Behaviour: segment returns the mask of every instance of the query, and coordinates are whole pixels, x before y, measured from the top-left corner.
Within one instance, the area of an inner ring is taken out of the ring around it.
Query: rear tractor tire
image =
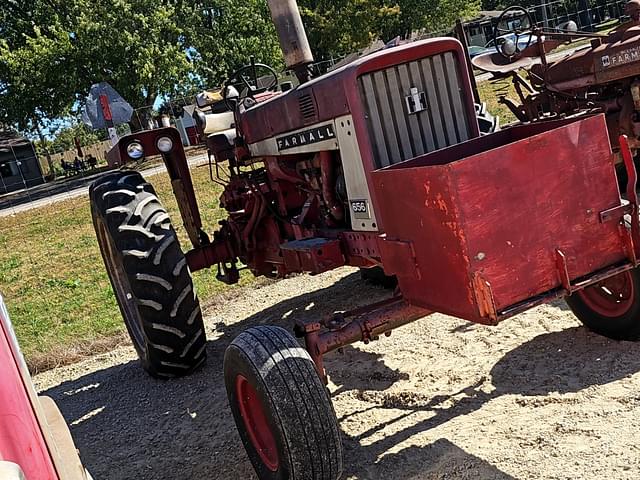
[[[335,480],[340,477],[342,470],[342,446],[339,428],[328,392],[317,373],[313,362],[309,355],[285,329],[271,326],[261,326],[251,328],[237,336],[227,349],[224,360],[224,378],[229,402],[239,433],[249,457],[260,480]]]
[[[611,277],[585,289],[577,292],[565,299],[570,308],[579,320],[588,328],[598,334],[617,340],[640,340],[640,270],[636,268]]]
[[[98,242],[111,283],[126,326],[144,369],[154,377],[175,377],[189,374],[202,365],[206,358],[206,340],[201,311],[185,256],[181,250],[174,229],[152,186],[138,172],[116,172],[100,178],[90,188],[91,211]]]

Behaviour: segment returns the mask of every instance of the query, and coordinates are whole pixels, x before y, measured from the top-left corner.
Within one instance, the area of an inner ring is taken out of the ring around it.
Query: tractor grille
[[[303,118],[307,123],[310,121],[315,121],[317,118],[317,114],[315,104],[313,97],[309,94],[302,94],[298,99],[300,111]]]
[[[373,140],[376,163],[379,168],[413,158],[419,155],[462,142],[470,138],[470,128],[465,106],[465,94],[460,81],[460,68],[452,52],[446,53],[391,67],[384,70],[366,74],[359,78],[359,87],[364,102],[370,136]],[[421,105],[415,113],[410,113],[411,105]]]

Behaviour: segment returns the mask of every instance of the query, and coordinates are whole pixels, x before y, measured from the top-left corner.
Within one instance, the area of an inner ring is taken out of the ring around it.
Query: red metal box
[[[621,205],[621,201],[604,116],[600,115],[576,120],[565,120],[515,127],[381,169],[373,173],[376,198],[385,200],[378,205],[383,232],[380,248],[385,272],[397,275],[403,295],[410,303],[477,322],[495,323],[509,310],[520,303],[562,288],[604,268],[623,263],[627,257],[625,235],[618,218],[611,221],[601,220],[600,213]]]

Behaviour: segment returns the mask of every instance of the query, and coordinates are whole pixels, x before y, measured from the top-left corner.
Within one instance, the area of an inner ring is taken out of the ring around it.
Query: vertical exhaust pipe
[[[310,75],[309,66],[314,60],[302,21],[296,0],[267,0],[273,21],[278,35],[286,66],[295,72],[296,77],[302,83],[310,79]]]

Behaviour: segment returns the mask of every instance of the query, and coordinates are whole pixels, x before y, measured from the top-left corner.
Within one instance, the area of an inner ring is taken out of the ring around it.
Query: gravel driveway
[[[328,356],[327,363],[335,407],[342,428],[345,451],[345,477],[349,479],[640,479],[640,344],[610,341],[584,330],[562,302],[538,308],[494,327],[480,326],[437,314],[395,331],[392,336],[366,346],[359,344]],[[70,425],[83,459],[96,479],[251,479],[255,477],[236,432],[227,403],[221,372],[224,350],[233,337],[249,325],[272,323],[290,327],[296,317],[308,318],[385,297],[389,292],[362,283],[357,272],[347,268],[314,277],[296,277],[254,289],[238,290],[236,299],[205,306],[209,339],[207,367],[191,377],[168,382],[149,379],[137,365],[132,348],[122,348],[72,366],[47,372],[35,378],[38,388],[55,399]]]

